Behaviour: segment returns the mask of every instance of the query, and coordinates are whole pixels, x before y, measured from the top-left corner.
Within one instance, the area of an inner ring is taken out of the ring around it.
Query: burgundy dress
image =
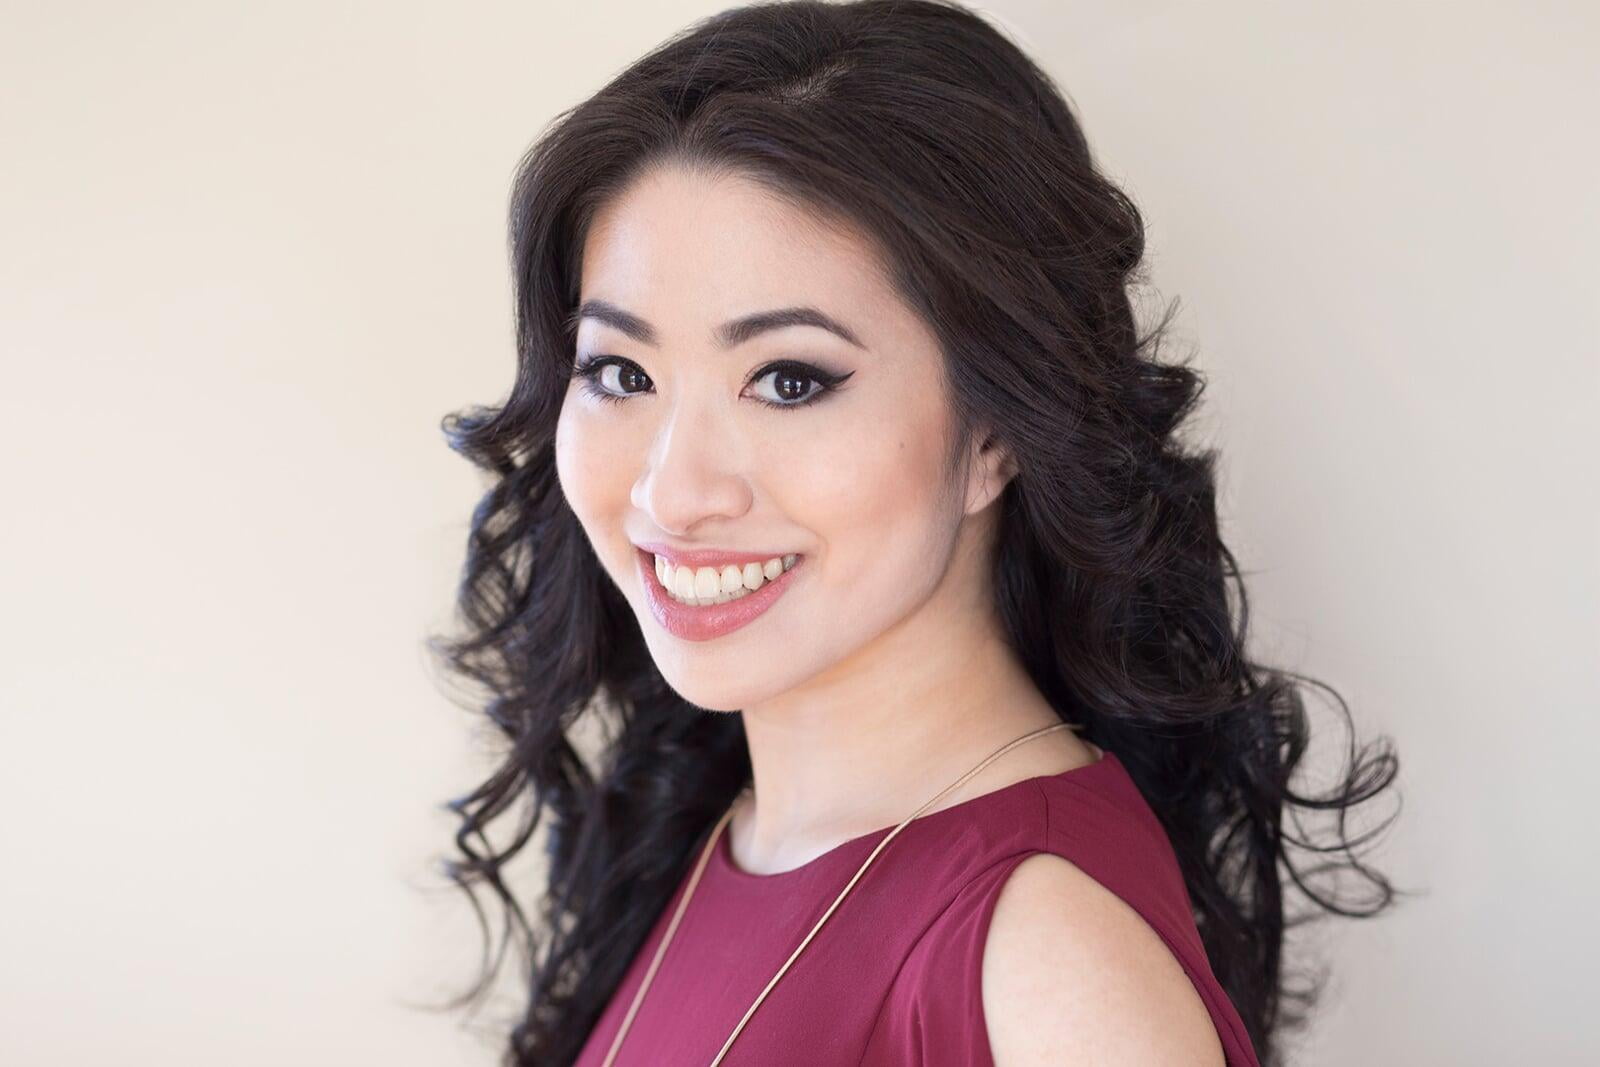
[[[1006,877],[1028,855],[1049,851],[1074,863],[1135,909],[1169,946],[1207,1006],[1231,1067],[1260,1067],[1242,1021],[1209,967],[1171,843],[1122,763],[1108,751],[1097,762],[1052,775],[1026,779],[917,818],[890,842],[752,1015],[721,1063],[726,1067],[993,1067],[981,997],[981,962],[988,922]],[[894,828],[886,827],[850,840],[793,870],[767,875],[751,874],[734,865],[725,828],[612,1067],[706,1067],[745,1012],[881,839]],[[578,1067],[600,1067],[699,858],[697,850],[682,879],[576,1060]]]

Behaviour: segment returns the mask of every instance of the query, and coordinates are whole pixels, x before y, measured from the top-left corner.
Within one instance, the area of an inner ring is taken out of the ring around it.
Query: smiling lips
[[[649,549],[660,546],[636,547],[640,578],[646,589],[653,617],[670,633],[687,640],[707,640],[727,634],[751,622],[775,602],[792,582],[789,575],[803,560],[803,556],[793,553],[757,559],[707,551],[687,552],[668,551],[678,562]]]
[[[747,561],[741,565],[732,563],[721,566],[692,566],[685,564],[675,565],[658,553],[654,558],[656,576],[665,590],[678,601],[697,606],[726,602],[755,592],[793,566],[798,558],[796,554],[768,558],[764,561]]]

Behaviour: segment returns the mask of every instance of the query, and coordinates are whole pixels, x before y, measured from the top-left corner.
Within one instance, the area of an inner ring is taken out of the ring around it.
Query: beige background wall
[[[5,873],[0,882],[0,1062],[19,1064],[491,1064],[496,1050],[403,1003],[457,991],[478,960],[466,904],[431,873],[454,824],[437,806],[477,781],[484,736],[436,687],[420,642],[444,624],[477,480],[436,431],[444,411],[501,396],[513,365],[502,219],[514,160],[552,115],[713,3],[5,4],[0,32],[0,436],[5,508],[0,523],[0,785]],[[1404,812],[1376,863],[1404,885],[1429,891],[1380,924],[1338,924],[1318,935],[1338,969],[1301,1064],[1579,1064],[1600,1045],[1593,1009],[1594,754],[1600,742],[1600,477],[1596,477],[1597,299],[1596,8],[1572,4],[1039,2],[988,6],[1071,94],[1101,158],[1147,212],[1159,295],[1184,301],[1178,328],[1212,378],[1201,428],[1224,450],[1225,519],[1252,582],[1260,654],[1333,683],[1351,703],[1363,739],[1389,733],[1403,756]]]

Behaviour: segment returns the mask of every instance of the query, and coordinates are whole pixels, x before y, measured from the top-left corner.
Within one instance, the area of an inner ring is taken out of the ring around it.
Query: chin
[[[741,684],[728,685],[718,684],[712,679],[700,676],[701,672],[682,672],[663,669],[662,674],[671,688],[688,703],[705,712],[737,712],[768,695],[766,690],[757,690]]]
[[[756,642],[742,650],[729,647],[726,652],[701,644],[680,641],[665,633],[650,634],[645,643],[664,681],[685,701],[703,710],[715,712],[735,712],[767,702],[796,685],[803,677],[795,658],[776,651],[782,644],[766,645]],[[781,678],[762,668],[760,663],[778,657],[788,669]],[[647,626],[654,625],[647,617],[641,624]]]

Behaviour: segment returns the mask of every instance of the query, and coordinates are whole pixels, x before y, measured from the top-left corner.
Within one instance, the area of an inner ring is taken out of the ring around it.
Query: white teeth
[[[669,581],[663,584],[680,599],[693,599],[695,594],[695,587],[694,573],[689,567],[669,568]]]
[[[762,561],[750,561],[743,565],[729,564],[720,568],[708,566],[696,568],[673,565],[660,555],[654,557],[656,576],[664,590],[676,600],[698,606],[727,602],[749,594],[793,567],[799,555],[792,553]]]
[[[702,567],[695,570],[693,586],[695,597],[702,599],[714,599],[720,588],[720,574],[714,567]]]

